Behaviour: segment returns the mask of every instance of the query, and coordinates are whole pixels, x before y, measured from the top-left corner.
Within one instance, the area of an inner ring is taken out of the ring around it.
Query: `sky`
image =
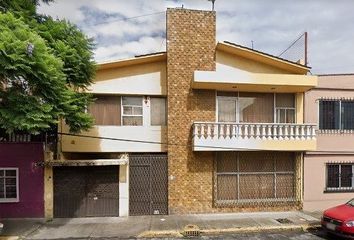
[[[347,73],[354,73],[354,0],[349,0],[215,0],[215,9],[217,16],[217,41],[229,41],[277,56],[287,48],[306,31],[308,35],[308,63],[312,68],[311,73],[316,74]],[[98,62],[110,61],[132,57],[138,55],[162,51],[166,50],[165,31],[166,8],[182,7],[192,9],[211,10],[211,2],[206,0],[79,0],[57,0],[49,5],[42,4],[38,7],[38,12],[60,19],[64,18],[75,24],[90,37],[94,38],[96,46],[94,59]],[[302,36],[282,57],[293,60],[304,57],[304,39]]]

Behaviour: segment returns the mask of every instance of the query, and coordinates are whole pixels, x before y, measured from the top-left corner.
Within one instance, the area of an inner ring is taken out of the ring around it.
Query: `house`
[[[44,218],[44,193],[43,168],[40,164],[44,158],[44,147],[43,143],[37,142],[29,142],[30,138],[24,139],[15,138],[5,141],[1,139],[0,144],[0,218]],[[17,135],[11,135],[14,137]]]
[[[312,89],[305,94],[305,121],[313,122],[318,124],[317,145],[317,150],[307,151],[304,157],[304,176],[305,180],[304,189],[304,209],[310,211],[323,210],[330,207],[344,203],[353,198],[354,184],[354,161],[353,163],[354,154],[354,74],[332,74],[318,76],[318,86]]]
[[[303,152],[316,150],[315,124],[304,121],[304,92],[317,86],[317,77],[308,75],[310,67],[229,42],[216,42],[216,12],[176,8],[167,10],[167,51],[118,61],[99,64],[96,79],[88,91],[95,95],[96,102],[87,109],[95,117],[96,124],[90,131],[72,135],[64,123],[59,125],[59,159],[46,161],[45,178],[45,211],[47,217],[116,216],[251,211],[301,209],[303,202]]]

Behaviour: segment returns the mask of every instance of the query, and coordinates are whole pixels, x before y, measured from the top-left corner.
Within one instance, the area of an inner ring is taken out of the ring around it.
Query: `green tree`
[[[76,26],[65,20],[55,20],[50,17],[37,14],[35,10],[39,1],[29,0],[0,0],[0,51],[0,128],[10,132],[38,133],[49,129],[57,124],[60,118],[63,118],[73,132],[86,130],[92,126],[93,120],[85,111],[86,107],[91,101],[91,95],[85,93],[85,89],[91,84],[95,71],[95,63],[92,57],[93,44],[92,39],[87,38]]]

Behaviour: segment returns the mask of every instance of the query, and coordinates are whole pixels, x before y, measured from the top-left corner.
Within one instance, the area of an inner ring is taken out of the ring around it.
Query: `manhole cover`
[[[189,224],[184,227],[182,235],[184,235],[186,237],[196,237],[200,236],[200,230],[198,226],[196,225]]]
[[[275,220],[282,224],[287,224],[294,223],[292,221],[286,218],[280,218]]]

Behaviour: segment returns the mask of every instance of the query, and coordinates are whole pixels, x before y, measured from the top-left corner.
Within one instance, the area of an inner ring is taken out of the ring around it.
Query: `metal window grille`
[[[346,100],[321,100],[319,103],[319,129],[333,129],[350,130],[354,130],[354,101]]]
[[[295,157],[293,153],[267,152],[223,152],[217,154],[216,163],[216,181],[215,185],[216,189],[215,194],[216,204],[227,205],[272,203],[283,202],[293,202],[299,199],[298,195],[296,177]]]
[[[327,177],[326,190],[329,191],[353,191],[354,189],[354,176],[353,178],[354,170],[354,164],[327,164],[326,169],[327,167]]]

